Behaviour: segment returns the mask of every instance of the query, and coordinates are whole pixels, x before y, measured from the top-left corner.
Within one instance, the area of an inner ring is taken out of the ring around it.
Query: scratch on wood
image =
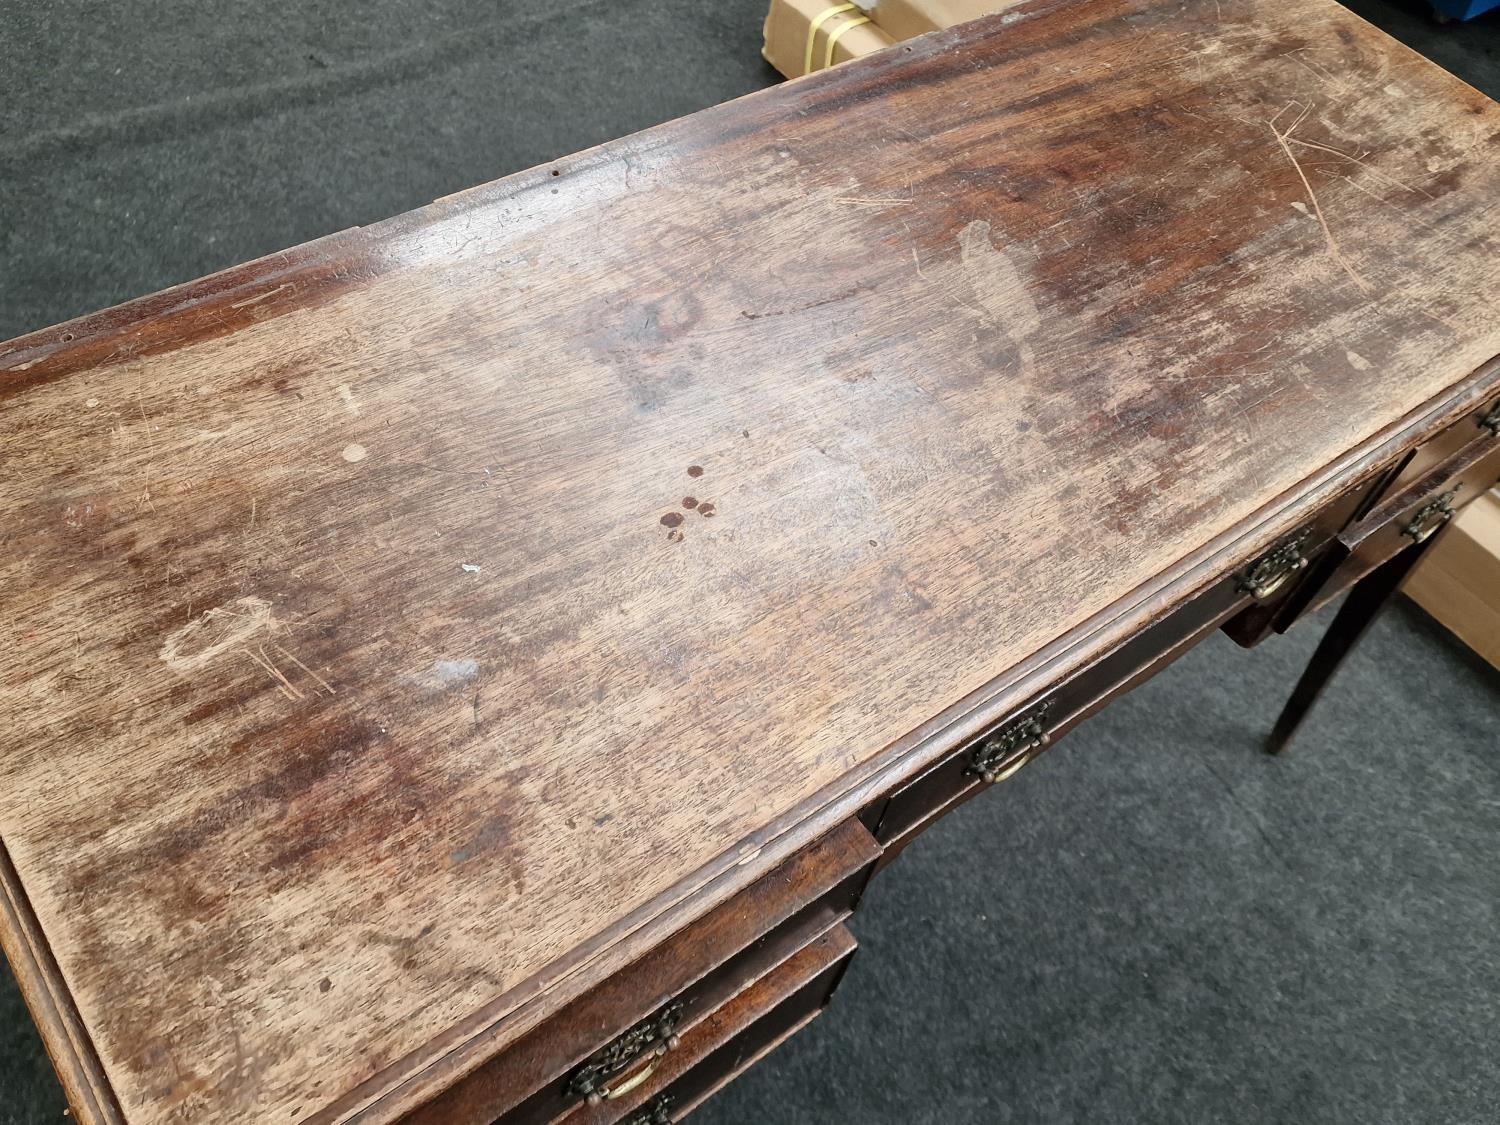
[[[273,643],[273,647],[300,669],[330,695],[336,694],[335,689],[319,674],[303,662],[283,646]]]
[[[1286,130],[1278,130],[1275,123],[1289,107],[1300,103],[1292,102],[1266,123],[1280,147],[1292,164],[1307,193],[1315,215],[1321,227],[1331,255],[1363,292],[1370,293],[1372,287],[1354,268],[1344,256],[1322,210],[1316,194],[1302,166],[1288,144],[1292,133],[1308,115],[1310,109],[1304,106],[1301,113]]]
[[[252,651],[246,647],[238,650],[257,664],[273,677],[283,695],[292,700],[299,700],[305,698],[302,694],[270,660],[265,654],[263,649],[256,651]]]
[[[254,297],[229,305],[229,309],[238,309],[254,305],[271,297],[283,290],[292,287],[292,283],[288,282],[280,285],[273,289]]]
[[[1356,164],[1365,169],[1375,176],[1398,188],[1424,196],[1429,199],[1433,198],[1429,192],[1405,183],[1391,176],[1365,161],[1362,156],[1351,154],[1319,142],[1287,136],[1287,140],[1291,143],[1329,153]]]

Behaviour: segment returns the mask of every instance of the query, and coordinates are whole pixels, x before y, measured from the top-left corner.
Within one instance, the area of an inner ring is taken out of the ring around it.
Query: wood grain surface
[[[1249,520],[1468,381],[1500,348],[1500,108],[1327,0],[1035,0],[1006,12],[224,274],[0,347],[0,837],[125,1117],[132,1122],[385,1119],[395,1083],[416,1082],[464,1037],[514,1038],[632,954],[764,871],[825,806],[926,721],[1047,649],[1086,646],[1117,607],[1215,545],[1232,552]]]

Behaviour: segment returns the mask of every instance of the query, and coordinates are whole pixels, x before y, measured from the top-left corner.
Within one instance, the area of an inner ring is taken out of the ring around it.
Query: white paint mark
[[[1293,201],[1290,206],[1305,216],[1312,217],[1308,207],[1303,201]]]
[[[418,674],[405,674],[399,677],[401,683],[434,692],[449,690],[474,679],[479,673],[480,667],[477,661],[472,659],[438,659],[426,670]]]
[[[470,659],[460,660],[440,660],[433,662],[432,673],[436,678],[445,683],[462,682],[473,678],[478,674],[479,666],[477,661]]]
[[[100,404],[98,398],[90,398],[85,401],[85,406],[91,409],[96,407]]]
[[[1345,357],[1348,363],[1355,369],[1359,371],[1364,371],[1369,369],[1372,365],[1369,361],[1357,353],[1351,350],[1346,350]]]
[[[1385,85],[1382,92],[1391,97],[1404,98],[1407,96],[1405,92],[1399,85],[1393,83]]]
[[[482,566],[477,564],[467,563],[461,563],[461,568],[465,573],[479,574],[482,570]]]
[[[362,445],[358,443],[351,443],[342,450],[341,456],[346,462],[353,463],[357,463],[364,460],[368,455],[368,450]]]
[[[337,389],[349,412],[355,415],[360,415],[360,410],[351,390],[347,384],[340,384]]]

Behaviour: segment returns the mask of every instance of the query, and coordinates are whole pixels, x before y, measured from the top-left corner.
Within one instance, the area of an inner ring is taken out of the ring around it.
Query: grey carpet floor
[[[1401,604],[1383,618],[1347,666],[1287,760],[1267,760],[1257,746],[1318,635],[1318,622],[1248,654],[1218,637],[1081,728],[1014,780],[966,806],[928,833],[873,885],[855,927],[863,948],[830,1012],[694,1117],[709,1123],[1136,1122],[1498,1122],[1500,1107],[1500,678],[1415,609]],[[162,0],[120,5],[0,2],[0,339],[355,224],[381,219],[444,194],[741,94],[775,80],[756,54],[763,0],[573,0],[360,5]],[[1351,0],[1351,6],[1487,93],[1500,97],[1500,18],[1439,30],[1416,4]],[[0,973],[0,1125],[62,1121],[63,1101],[13,985]]]

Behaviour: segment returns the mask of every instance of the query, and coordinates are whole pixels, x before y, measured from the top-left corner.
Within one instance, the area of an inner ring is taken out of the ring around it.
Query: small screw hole
[[[64,342],[70,342],[76,338],[72,332],[62,334],[61,339]]]
[[[552,169],[550,174],[555,177],[560,176],[560,171],[556,169]]]

